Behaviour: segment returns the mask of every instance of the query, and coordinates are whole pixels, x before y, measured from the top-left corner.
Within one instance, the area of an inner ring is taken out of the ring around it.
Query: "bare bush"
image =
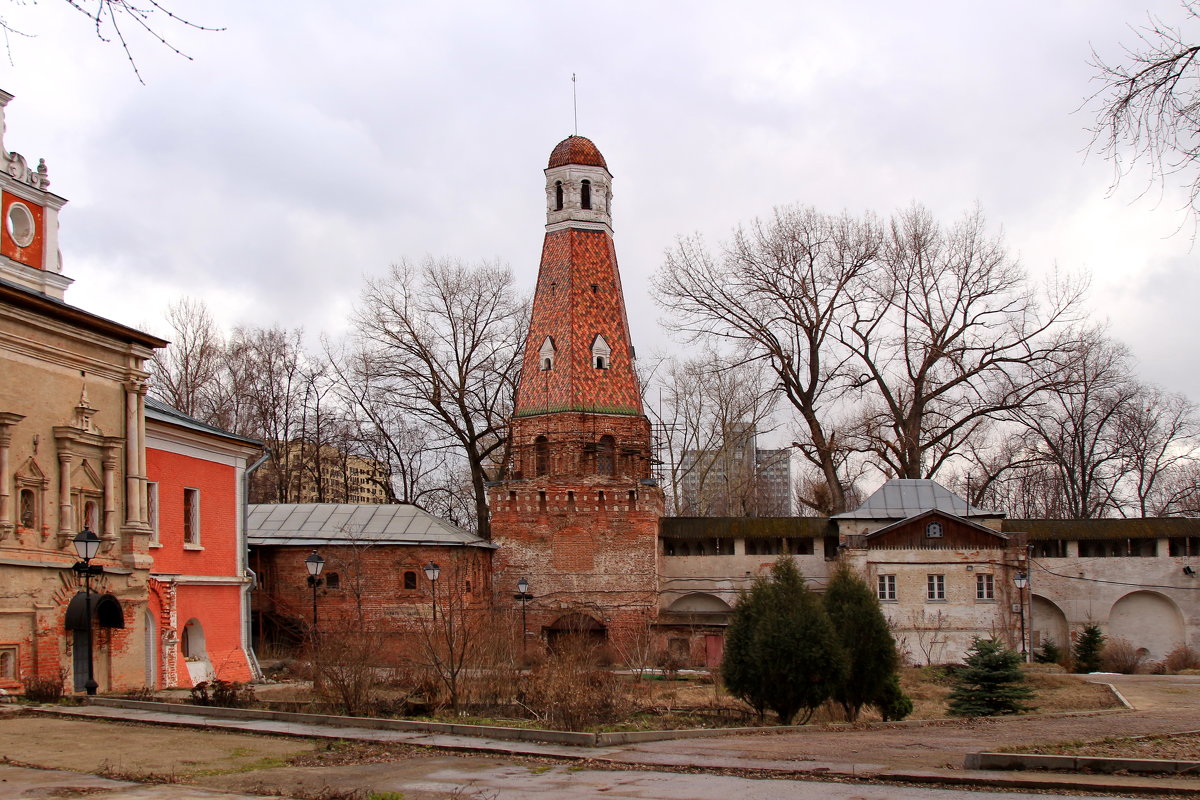
[[[381,648],[381,636],[365,630],[338,631],[334,630],[321,635],[313,651],[313,691],[315,697],[345,715],[356,716],[369,713],[374,703],[376,691],[381,681],[378,659]]]
[[[49,676],[35,676],[26,679],[24,683],[24,693],[26,700],[39,703],[56,703],[62,699],[65,689],[65,673],[61,670]]]
[[[1184,644],[1180,644],[1167,655],[1163,663],[1166,673],[1176,673],[1186,670],[1200,669],[1200,652]]]
[[[1126,674],[1136,674],[1142,669],[1148,658],[1148,651],[1144,648],[1136,648],[1127,640],[1119,638],[1108,638],[1101,656],[1101,662],[1105,671]]]
[[[535,717],[551,728],[574,730],[624,719],[632,709],[632,704],[620,685],[617,676],[599,666],[593,649],[580,645],[552,654],[540,665],[531,671],[525,682],[524,703]]]

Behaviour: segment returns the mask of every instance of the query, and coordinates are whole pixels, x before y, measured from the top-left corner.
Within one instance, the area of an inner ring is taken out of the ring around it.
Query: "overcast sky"
[[[1034,275],[1057,269],[1092,274],[1091,308],[1135,351],[1146,377],[1200,401],[1197,257],[1178,191],[1150,192],[1134,180],[1109,196],[1110,165],[1085,153],[1091,115],[1076,110],[1091,92],[1090,48],[1115,57],[1147,10],[1129,2],[817,2],[459,3],[166,0],[193,22],[227,29],[211,34],[159,22],[160,31],[195,60],[180,59],[145,36],[130,36],[145,86],[139,84],[118,47],[97,42],[88,21],[63,2],[8,3],[6,20],[36,38],[13,37],[1,87],[17,95],[8,108],[7,148],[48,163],[53,191],[67,198],[60,231],[71,304],[161,333],[166,305],[183,296],[203,298],[223,325],[277,323],[335,335],[344,331],[363,279],[402,259],[435,255],[506,261],[525,291],[532,291],[544,231],[544,164],[553,145],[573,131],[570,75],[578,73],[578,131],[598,144],[614,175],[614,228],[635,343],[642,354],[671,349],[646,290],[674,238],[699,231],[716,243],[736,225],[790,202],[824,210],[889,213],[918,201],[948,222],[977,203]],[[1183,19],[1176,1],[1146,6],[1170,20]]]

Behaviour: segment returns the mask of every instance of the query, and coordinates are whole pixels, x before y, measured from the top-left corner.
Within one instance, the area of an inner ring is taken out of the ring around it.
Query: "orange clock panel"
[[[3,225],[0,229],[0,254],[20,263],[37,268],[43,268],[43,208],[5,192],[2,196]],[[14,212],[13,205],[23,207],[24,211],[19,208]]]

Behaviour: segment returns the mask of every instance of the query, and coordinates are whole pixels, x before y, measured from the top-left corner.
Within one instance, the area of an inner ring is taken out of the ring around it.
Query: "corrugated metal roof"
[[[894,479],[887,482],[875,492],[857,509],[834,516],[833,519],[899,520],[908,518],[929,510],[937,510],[958,516],[1003,517],[1003,512],[986,510],[971,506],[967,502],[933,480],[923,479]]]
[[[1002,521],[1002,530],[1009,532],[1027,532],[1031,541],[1109,539],[1144,539],[1200,537],[1200,519],[1186,518],[1133,518],[1127,519],[1062,520],[1044,519],[1010,519]]]
[[[157,399],[147,396],[145,402],[147,418],[173,424],[201,432],[216,435],[255,446],[263,445],[260,441],[242,436],[202,422],[193,418]]]
[[[466,531],[413,505],[335,504],[314,504],[252,504],[248,506],[248,543],[253,546],[314,546],[348,544],[378,544],[407,545],[430,544],[451,546],[496,547],[474,533]]]

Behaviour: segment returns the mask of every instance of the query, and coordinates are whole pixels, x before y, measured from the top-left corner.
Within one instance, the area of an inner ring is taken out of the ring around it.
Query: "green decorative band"
[[[641,416],[641,412],[634,408],[611,406],[595,406],[587,407],[568,405],[564,405],[535,409],[530,409],[514,413],[514,417],[524,417],[541,415],[553,413],[573,412],[580,413],[592,413],[618,415]]]

